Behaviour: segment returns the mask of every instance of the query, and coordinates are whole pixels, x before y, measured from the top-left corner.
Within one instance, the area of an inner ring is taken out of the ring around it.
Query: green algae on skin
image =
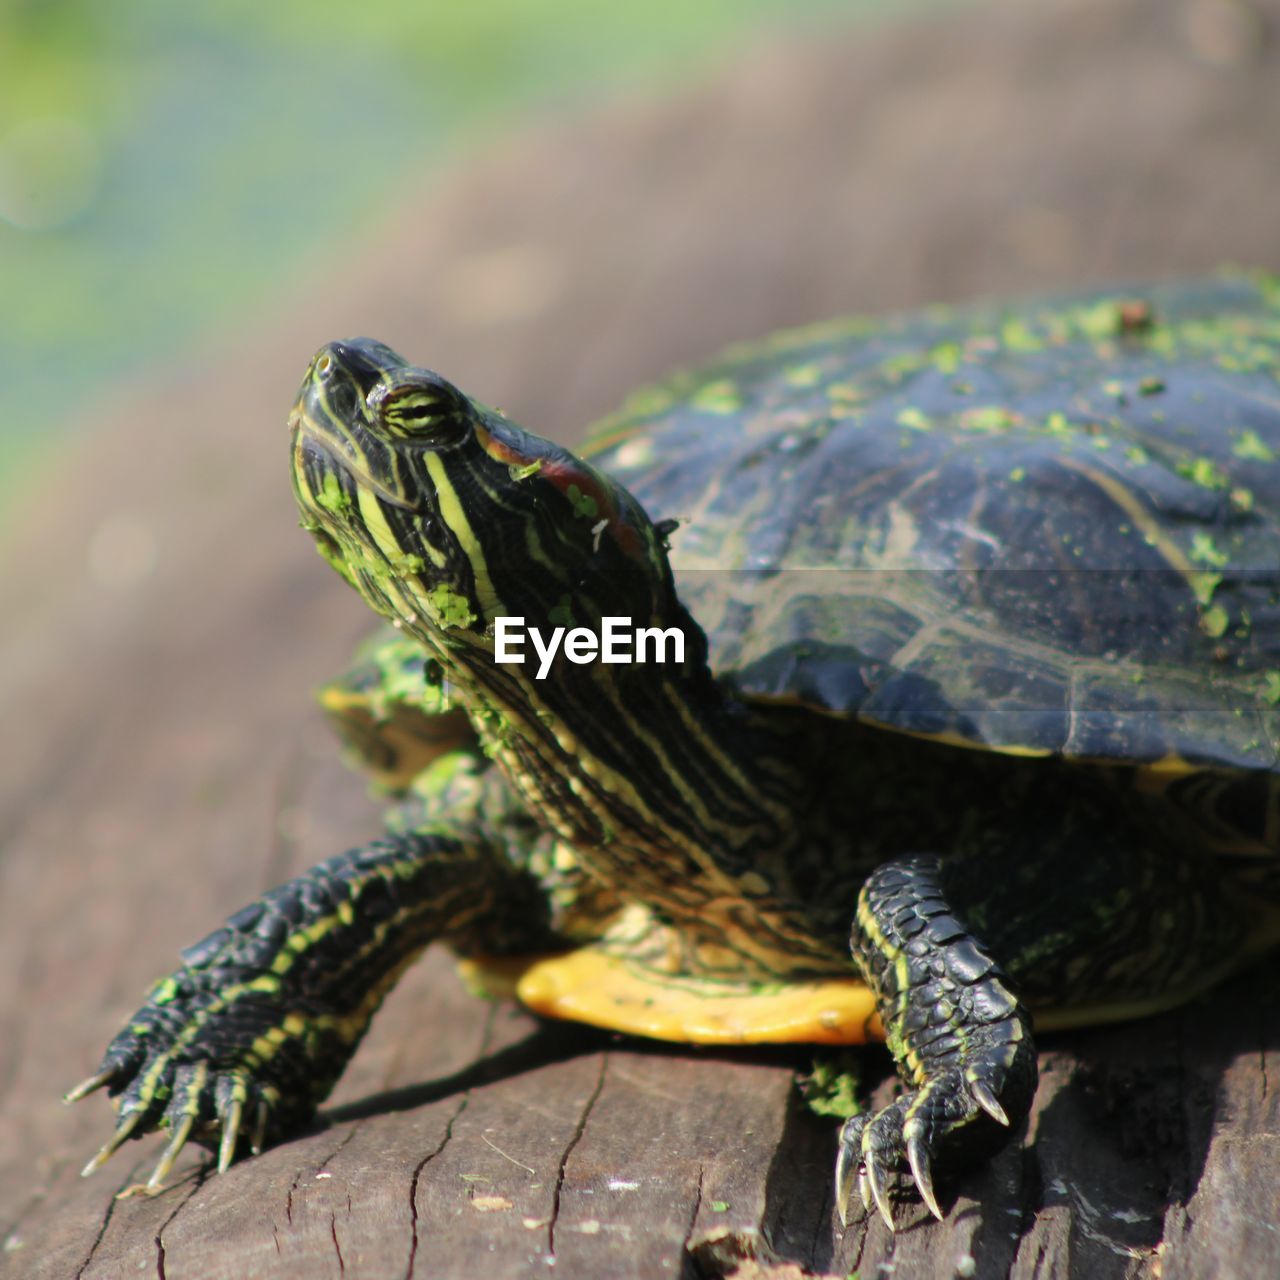
[[[930,353],[930,359],[934,368],[940,373],[949,375],[954,373],[958,370],[962,357],[962,353],[958,344],[954,342],[949,342],[938,345]]]
[[[722,379],[705,385],[691,397],[690,403],[696,409],[716,414],[729,415],[740,411],[743,406],[741,394],[735,382],[731,379]]]
[[[1203,608],[1207,608],[1211,605],[1213,595],[1222,580],[1222,574],[1206,571],[1189,574],[1189,585],[1198,604]]]
[[[573,506],[575,517],[593,519],[599,514],[597,501],[589,495],[583,493],[576,484],[569,484],[566,495]]]
[[[1206,489],[1217,490],[1225,488],[1229,482],[1228,478],[1218,465],[1208,458],[1198,457],[1192,459],[1181,461],[1174,466],[1179,475]]]
[[[343,491],[336,474],[330,473],[325,475],[322,487],[315,494],[315,502],[324,509],[337,515],[351,507],[351,500]]]
[[[1200,625],[1205,634],[1212,638],[1219,638],[1224,635],[1229,625],[1229,617],[1225,610],[1219,605],[1213,605],[1202,613]]]
[[[454,591],[446,584],[441,583],[434,587],[426,596],[427,604],[438,620],[438,625],[445,629],[469,627],[477,620],[466,597]]]
[[[1102,341],[1113,338],[1125,330],[1125,308],[1132,301],[1108,298],[1088,306],[1075,308],[1067,314],[1068,323],[1080,334],[1095,341]]]
[[[1275,452],[1252,430],[1245,430],[1240,435],[1232,448],[1233,455],[1243,460],[1249,460],[1263,462],[1271,462],[1275,460]]]
[[[908,407],[899,412],[896,419],[899,424],[913,430],[922,431],[932,430],[933,421],[919,409],[914,407]]]
[[[1001,340],[1006,349],[1018,352],[1039,352],[1045,348],[1045,339],[1036,333],[1020,318],[1015,317],[1004,321],[1000,331]]]
[[[388,553],[388,561],[395,574],[399,576],[406,576],[419,573],[423,570],[425,563],[422,557],[413,553],[396,553]]]
[[[1006,431],[1023,421],[1019,415],[1001,406],[982,406],[962,411],[957,422],[961,429],[970,431],[992,433]]]
[[[1207,564],[1219,568],[1225,566],[1229,561],[1229,556],[1218,548],[1210,534],[1202,530],[1198,530],[1192,533],[1192,545],[1190,553],[1190,558],[1200,563]]]
[[[820,365],[816,363],[810,363],[790,368],[783,373],[784,380],[788,385],[802,389],[816,386],[821,379],[822,370]]]

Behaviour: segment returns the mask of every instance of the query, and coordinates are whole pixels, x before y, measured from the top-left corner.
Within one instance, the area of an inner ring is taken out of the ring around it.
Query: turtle
[[[942,1219],[942,1187],[1017,1136],[1034,1100],[1040,1032],[1144,1016],[1198,997],[1280,940],[1280,280],[1245,271],[1187,283],[822,322],[739,346],[632,397],[574,454],[369,338],[328,343],[312,360],[289,418],[291,475],[303,525],[321,555],[384,621],[350,672],[320,691],[322,705],[391,800],[386,835],[274,888],[182,954],[69,1099],[108,1086],[119,1122],[88,1173],[128,1139],[163,1127],[171,1137],[148,1186],[159,1189],[189,1139],[216,1149],[218,1169],[306,1124],[343,1070],[386,992],[425,946],[443,941],[490,986],[544,1014],[672,1041],[886,1043],[903,1086],[892,1103],[843,1123],[834,1180],[842,1220],[854,1185],[893,1228],[895,1202],[917,1196]]]

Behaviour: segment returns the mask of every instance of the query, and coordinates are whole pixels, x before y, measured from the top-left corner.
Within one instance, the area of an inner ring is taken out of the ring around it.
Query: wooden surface
[[[201,351],[111,400],[9,519],[0,616],[0,1273],[20,1278],[501,1276],[952,1275],[1043,1277],[1248,1277],[1280,1274],[1280,1133],[1275,985],[1261,973],[1186,1011],[1136,1026],[1043,1040],[1043,1081],[1027,1138],[964,1181],[944,1227],[907,1207],[896,1238],[858,1208],[843,1233],[832,1215],[833,1127],[806,1115],[793,1090],[804,1055],[681,1053],[561,1027],[467,997],[443,954],[431,954],[394,994],[317,1130],[215,1178],[192,1152],[159,1198],[114,1200],[160,1153],[156,1138],[130,1145],[89,1181],[76,1174],[109,1130],[106,1102],[58,1103],[175,952],[266,886],[377,829],[362,783],[343,772],[305,692],[338,666],[367,624],[360,605],[320,563],[296,528],[285,468],[284,412],[311,351],[326,338],[372,331],[538,430],[568,438],[633,384],[736,338],[842,311],[1203,271],[1227,260],[1280,266],[1280,3],[1060,0],[917,19],[736,54],[710,85],[662,103],[617,104],[591,119],[545,125],[440,177],[361,242],[334,246],[292,290]],[[877,1104],[891,1096],[882,1057],[867,1058]]]

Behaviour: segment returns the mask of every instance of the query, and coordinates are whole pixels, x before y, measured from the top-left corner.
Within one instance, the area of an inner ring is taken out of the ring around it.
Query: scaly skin
[[[164,1126],[172,1139],[146,1186],[159,1190],[188,1139],[218,1143],[218,1169],[228,1167],[245,1132],[252,1151],[305,1123],[341,1075],[387,992],[427,944],[441,939],[461,952],[535,949],[549,945],[548,902],[539,884],[505,855],[511,844],[501,845],[474,825],[433,823],[339,855],[285,883],[232,915],[223,926],[183,952],[181,967],[153,985],[144,1004],[109,1045],[96,1072],[67,1095],[72,1102],[103,1086],[119,1101],[117,1130],[84,1171],[98,1169],[125,1140]],[[481,797],[470,784],[473,756],[461,752],[455,761],[440,761],[434,773],[450,778],[445,792],[458,806]]]
[[[724,641],[737,617],[770,649],[716,679],[705,634],[678,594],[666,543],[673,529],[607,476],[370,340],[330,344],[314,359],[291,417],[293,480],[304,523],[327,562],[428,661],[431,697],[398,642],[395,750],[379,753],[376,711],[356,726],[358,744],[399,790],[418,761],[458,746],[469,763],[427,799],[428,822],[319,867],[269,895],[194,949],[111,1045],[100,1070],[71,1096],[105,1085],[121,1099],[121,1125],[92,1168],[128,1137],[166,1126],[172,1138],[151,1183],[158,1187],[185,1141],[219,1136],[219,1167],[227,1166],[247,1126],[253,1147],[303,1122],[336,1078],[389,985],[421,947],[438,938],[465,952],[590,938],[621,905],[638,904],[676,943],[682,978],[772,982],[861,972],[871,987],[907,1094],[877,1116],[847,1125],[841,1141],[840,1193],[856,1165],[889,1224],[888,1179],[905,1175],[940,1216],[935,1185],[1005,1139],[1027,1114],[1036,1080],[1029,1016],[1016,992],[1066,1002],[1121,1000],[1127,1016],[1186,998],[1257,939],[1254,917],[1215,886],[1196,840],[1130,809],[1148,803],[1049,760],[1013,760],[954,747],[997,743],[1021,754],[1157,760],[1167,774],[1194,775],[1181,753],[1255,769],[1277,715],[1261,665],[1272,661],[1267,570],[1277,543],[1265,478],[1218,496],[1225,461],[1168,455],[1160,484],[1181,503],[1176,531],[1137,480],[1155,483],[1143,447],[1112,461],[1076,449],[1065,408],[1046,409],[1034,378],[1004,405],[968,405],[971,383],[947,381],[935,416],[899,403],[901,379],[971,368],[987,396],[1004,365],[981,366],[993,345],[983,337],[883,359],[875,342],[846,351],[824,330],[806,364],[759,365],[741,387],[718,375],[670,412],[687,455],[644,461],[650,441],[637,431],[616,440],[618,466],[649,466],[663,500],[685,512],[681,476],[696,476],[691,537],[743,570],[743,500],[754,526],[749,573],[720,576],[698,610]],[[1063,367],[1065,343],[1085,344],[1074,371],[1094,404],[1119,405],[1133,392],[1092,386],[1120,355],[1165,360],[1156,327],[1127,328],[1101,303],[1060,324],[1047,312],[1031,328],[999,323],[1010,380]],[[496,618],[593,629],[617,615],[683,640],[685,658],[659,666],[554,663],[548,679],[495,661]],[[1052,569],[1085,535],[1092,565],[1135,547],[1129,587],[1111,589],[1101,632],[1074,576],[1057,595],[1017,557],[1014,539],[1035,533]],[[881,597],[844,595],[838,577],[780,594],[789,612],[769,617],[771,569],[879,566],[892,551],[916,570],[955,556],[952,574],[898,574]],[[1258,418],[1230,456],[1270,454],[1275,422],[1208,358],[1202,380]],[[445,689],[492,767],[480,769],[460,721],[419,734],[411,702],[442,710]],[[1268,359],[1280,328],[1270,300],[1232,358]],[[823,379],[843,365],[876,367],[868,386],[885,402],[860,422],[864,386]],[[1211,705],[1183,734],[1188,678]],[[1089,680],[1073,676],[1076,645],[1092,644]],[[887,741],[876,722],[937,739]],[[1139,637],[1126,609],[1135,601],[1150,607]],[[843,632],[863,626],[859,641],[884,647],[872,660]],[[1126,633],[1136,646],[1117,667],[1106,664]],[[1222,680],[1196,679],[1200,659],[1220,663]],[[1221,755],[1208,754],[1216,724],[1231,730]],[[953,520],[908,506],[932,496]],[[1161,443],[1163,417],[1134,427]],[[348,687],[335,687],[331,712],[346,714]],[[1156,694],[1134,693],[1150,670]]]
[[[858,1115],[843,1126],[837,1170],[837,1202],[843,1218],[849,1171],[856,1166],[864,1205],[873,1199],[891,1230],[894,1225],[887,1194],[887,1174],[909,1174],[930,1211],[943,1218],[933,1186],[932,1167],[936,1161],[956,1169],[1004,1144],[1011,1124],[1028,1112],[1038,1076],[1030,1016],[1011,991],[1000,968],[951,910],[941,885],[938,858],[921,856],[887,862],[872,873],[860,894],[851,941],[854,957],[878,1001],[890,1050],[910,1091],[873,1117]]]

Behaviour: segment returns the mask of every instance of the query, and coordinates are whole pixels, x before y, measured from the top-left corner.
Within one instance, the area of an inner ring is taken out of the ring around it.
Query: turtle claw
[[[100,1169],[127,1140],[163,1128],[169,1129],[169,1141],[146,1185],[130,1189],[130,1194],[154,1195],[161,1190],[182,1152],[192,1140],[210,1146],[216,1141],[216,1172],[226,1173],[246,1137],[255,1156],[263,1151],[277,1116],[275,1090],[250,1078],[242,1069],[216,1073],[207,1062],[170,1066],[162,1083],[169,1096],[167,1108],[159,1109],[155,1083],[130,1096],[139,1089],[136,1080],[124,1088],[123,1114],[114,1133],[82,1171],[84,1177]],[[93,1090],[79,1087],[69,1095],[73,1101]],[[246,1126],[246,1112],[252,1107],[252,1129]]]
[[[836,1207],[842,1228],[847,1226],[847,1207],[849,1196],[849,1175],[858,1158],[858,1150],[856,1145],[845,1141],[843,1132],[839,1146],[835,1174],[835,1193]],[[863,1204],[868,1205],[864,1189],[865,1175],[859,1162],[858,1167],[858,1179],[859,1189],[863,1194]]]
[[[310,1119],[327,1079],[345,1062],[339,1037],[320,1023],[328,1010],[315,1001],[314,1023],[295,1008],[296,995],[255,970],[225,964],[203,968],[186,967],[155,984],[143,1005],[108,1046],[96,1072],[69,1091],[67,1101],[76,1101],[105,1086],[120,1114],[117,1130],[84,1170],[92,1174],[128,1139],[167,1129],[168,1143],[149,1181],[134,1193],[156,1194],[189,1144],[214,1147],[217,1172],[223,1172],[248,1148],[258,1155],[269,1143]]]
[[[243,1114],[243,1103],[238,1097],[231,1102],[222,1122],[222,1133],[218,1151],[217,1170],[219,1174],[225,1173],[233,1161],[240,1133]]]
[[[895,1171],[892,1161],[884,1158],[890,1149],[884,1145],[882,1137],[877,1144],[869,1141],[872,1126],[865,1115],[847,1121],[840,1136],[836,1174],[836,1202],[842,1225],[846,1226],[850,1176],[855,1166],[857,1170],[857,1188],[864,1210],[868,1212],[875,1206],[891,1231],[895,1230],[888,1192],[888,1178]]]
[[[113,1067],[103,1069],[85,1079],[68,1091],[63,1098],[64,1103],[71,1104],[80,1100],[112,1082],[117,1074]]]
[[[944,1221],[944,1215],[939,1205],[933,1188],[930,1156],[927,1146],[918,1134],[914,1134],[906,1141],[906,1150],[911,1172],[919,1195],[932,1214],[940,1221]]]
[[[896,1228],[889,1203],[885,1178],[887,1170],[874,1152],[869,1158],[866,1165],[866,1180],[869,1184],[872,1197],[877,1208],[891,1233],[895,1232]]]
[[[892,1231],[891,1198],[914,1190],[935,1219],[946,1220],[934,1184],[938,1168],[947,1176],[976,1155],[994,1149],[1006,1140],[1011,1123],[1005,1104],[1024,1110],[1029,1100],[1029,1088],[1025,1079],[1003,1093],[1003,1103],[995,1090],[1005,1084],[999,1072],[990,1072],[985,1080],[954,1068],[929,1078],[920,1088],[901,1096],[873,1116],[861,1115],[847,1121],[840,1135],[837,1169],[837,1194],[843,1207],[855,1167],[864,1206],[874,1205]]]
[[[933,1171],[935,1154],[921,1128],[909,1119],[910,1097],[900,1098],[873,1117],[859,1116],[847,1122],[841,1134],[838,1168],[842,1168],[846,1186],[850,1170],[856,1165],[858,1169],[858,1187],[864,1208],[869,1212],[874,1205],[891,1232],[896,1230],[892,1212],[891,1194],[898,1195],[902,1185],[912,1185],[932,1215],[941,1221],[944,1217],[934,1186]]]
[[[173,1166],[188,1140],[194,1126],[196,1117],[188,1113],[173,1131],[170,1141],[146,1185],[146,1192],[153,1193],[160,1191]]]
[[[249,1148],[254,1156],[261,1155],[264,1148],[266,1131],[270,1113],[268,1102],[264,1099],[260,1099],[257,1106],[254,1129]]]
[[[104,1165],[123,1143],[129,1139],[147,1117],[148,1109],[143,1107],[131,1112],[121,1119],[111,1137],[81,1171],[81,1177],[88,1177]]]
[[[872,1118],[862,1114],[847,1121],[840,1135],[837,1168],[837,1197],[841,1208],[846,1204],[849,1173],[856,1165],[858,1190],[865,1212],[875,1207],[890,1230],[896,1231],[890,1200],[890,1184],[894,1176],[905,1171],[908,1163],[902,1153],[901,1130],[901,1100]],[[843,1168],[843,1186],[839,1179]],[[928,1168],[927,1155],[923,1167]]]
[[[993,1120],[1005,1127],[1009,1127],[1011,1123],[1005,1111],[986,1082],[978,1077],[968,1080],[969,1090],[974,1099]]]

